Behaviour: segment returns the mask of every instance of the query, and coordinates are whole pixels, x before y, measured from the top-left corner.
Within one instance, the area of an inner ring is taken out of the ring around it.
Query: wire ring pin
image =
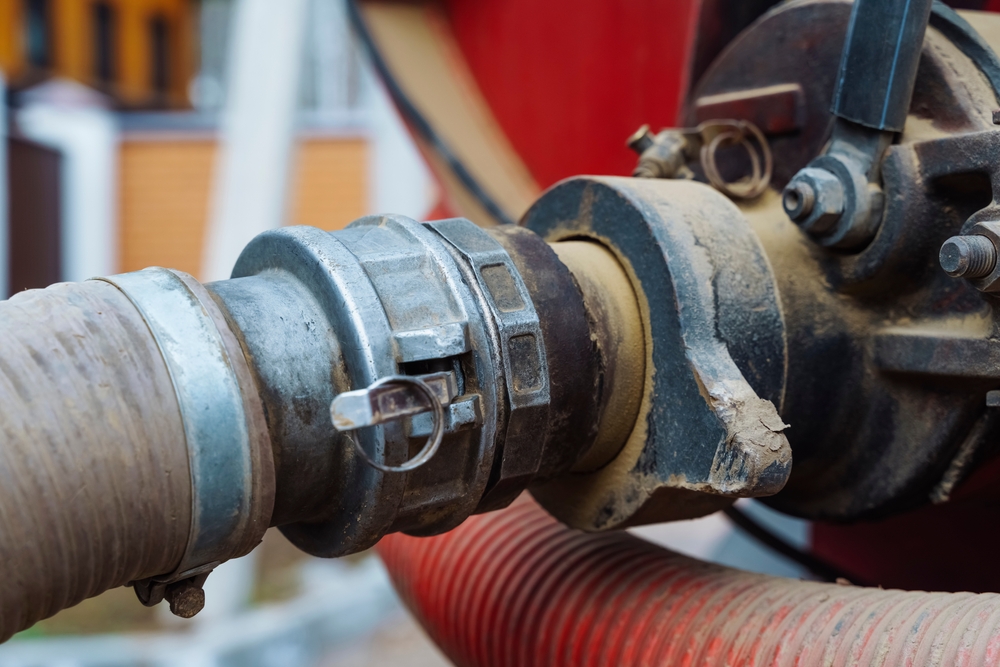
[[[331,421],[338,432],[345,432],[376,425],[429,411],[432,412],[433,424],[431,432],[421,450],[412,458],[399,465],[389,465],[375,461],[351,435],[346,436],[366,463],[374,468],[387,473],[396,473],[412,471],[427,463],[438,452],[445,432],[445,405],[450,402],[453,395],[454,376],[449,373],[438,373],[419,377],[414,376],[394,375],[383,377],[371,384],[368,388],[341,393],[331,403]]]
[[[706,177],[715,188],[735,199],[754,199],[763,193],[770,184],[773,170],[773,157],[767,140],[761,131],[751,122],[740,120],[714,120],[700,124],[697,129],[703,141],[699,151],[700,161]],[[742,146],[746,152],[751,164],[751,175],[735,182],[727,182],[719,170],[716,160],[717,150],[729,146]]]

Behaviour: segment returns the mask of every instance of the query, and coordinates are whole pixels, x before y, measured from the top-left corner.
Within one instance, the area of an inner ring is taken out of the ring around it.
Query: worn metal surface
[[[173,571],[181,561],[187,547],[191,521],[192,494],[183,421],[171,377],[157,345],[141,315],[123,293],[105,282],[90,282],[21,293],[0,305],[0,406],[0,581],[0,641],[64,608],[127,582]]]
[[[244,394],[256,398],[253,383],[241,383],[234,366],[246,364],[240,349],[228,349],[217,323],[210,313],[218,308],[201,286],[191,278],[166,269],[155,268],[99,279],[120,289],[141,313],[160,349],[171,376],[183,420],[192,489],[191,525],[187,550],[177,567],[155,578],[165,584],[202,574],[231,558],[244,555],[259,543],[268,526],[273,505],[273,469],[269,435],[262,426],[259,401],[245,401]]]
[[[937,257],[945,239],[970,230],[978,220],[997,219],[991,210],[991,181],[997,152],[990,112],[998,102],[989,77],[995,57],[945,9],[935,6],[925,38],[905,130],[878,165],[885,202],[882,221],[870,243],[853,254],[811,247],[803,232],[782,217],[780,197],[772,194],[742,208],[765,247],[776,277],[787,334],[787,389],[782,413],[796,460],[787,487],[767,501],[782,510],[804,516],[845,520],[885,515],[926,501],[960,453],[967,460],[970,447],[982,453],[996,433],[991,424],[971,446],[967,438],[983,409],[985,393],[994,381],[991,307],[969,282],[946,276]],[[852,5],[837,0],[783,3],[735,41],[698,84],[693,100],[732,91],[794,84],[803,88],[804,120],[800,133],[770,136],[777,185],[821,152],[832,128],[825,106],[833,96],[837,67]],[[774,55],[795,52],[794,59]]]
[[[443,406],[449,405],[458,392],[454,373],[449,371],[417,376],[402,376],[407,379],[388,383],[384,377],[375,384],[363,389],[340,393],[331,404],[331,417],[334,427],[341,431],[352,430],[402,418],[433,410],[433,403],[429,403],[417,380],[424,386],[435,401]]]
[[[390,217],[364,219],[337,236],[306,228],[293,228],[261,235],[245,250],[233,273],[237,280],[219,282],[211,286],[239,327],[261,384],[279,454],[279,523],[291,540],[311,553],[330,556],[350,553],[374,543],[400,517],[404,492],[417,471],[406,475],[386,474],[367,465],[346,440],[336,435],[329,421],[329,404],[339,392],[369,386],[382,377],[399,374],[411,348],[396,346],[393,333],[418,331],[446,324],[470,321],[455,285],[460,285],[457,270],[432,233],[411,220]],[[394,422],[359,431],[351,435],[375,462],[393,465],[409,458],[410,441],[401,423]],[[470,345],[484,345],[485,332],[473,322],[469,329]],[[439,458],[430,467],[462,465],[463,456]],[[302,461],[316,460],[319,474],[301,477]],[[482,441],[466,430],[457,450]],[[291,301],[272,306],[276,284]],[[438,490],[438,498],[449,498],[465,488]],[[282,498],[281,481],[299,485]],[[427,251],[428,244],[438,249],[437,256]],[[483,378],[490,370],[484,367],[477,376]],[[284,319],[282,308],[292,310]],[[488,471],[479,476],[484,485]]]
[[[523,279],[503,246],[466,219],[453,219],[434,222],[427,225],[448,242],[462,259],[461,266],[466,280],[481,303],[480,309],[489,315],[496,347],[493,357],[502,373],[507,409],[505,424],[497,435],[502,445],[498,469],[492,474],[484,498],[478,506],[503,505],[519,493],[540,471],[543,449],[538,440],[539,433],[545,428],[550,400],[549,366],[538,316]]]
[[[881,188],[881,166],[883,155],[897,132],[902,132],[908,113],[933,0],[856,0],[853,5],[836,80],[831,111],[836,118],[831,140],[826,150],[795,176],[784,191],[785,213],[821,245],[848,251],[857,251],[872,240],[883,217],[884,197]],[[813,193],[817,206],[799,206],[802,193]]]
[[[556,457],[548,443],[579,433],[575,446],[587,447],[597,427],[576,417],[589,407],[564,387],[595,384],[586,373],[597,364],[587,358],[561,375],[560,411],[573,414],[573,427],[564,435],[551,425],[565,422],[550,417],[549,340],[561,341],[555,330],[560,324],[590,353],[590,331],[582,313],[581,298],[568,272],[540,240],[530,236],[552,256],[548,263],[561,268],[560,302],[545,329],[533,304],[553,300],[523,275],[504,245],[465,219],[453,219],[425,225],[399,216],[371,216],[333,234],[301,227],[263,234],[244,251],[231,279],[209,285],[239,335],[261,390],[278,463],[275,521],[292,541],[312,554],[334,556],[365,549],[387,532],[435,533],[454,527],[474,511],[505,504],[533,480],[571,467],[578,449],[564,445]],[[386,377],[446,378],[449,386],[439,405],[448,407],[432,419],[424,400],[386,381]],[[332,414],[351,435],[337,434],[329,422]],[[527,269],[545,273],[545,262]],[[572,326],[566,328],[567,295]]]
[[[739,90],[733,92],[714,94],[696,98],[693,103],[693,110],[698,123],[723,118],[735,118],[749,121],[767,135],[778,135],[798,131],[803,127],[804,104],[804,93],[801,85],[797,83],[789,83]]]
[[[736,208],[726,198],[706,186],[690,182],[616,178],[578,177],[554,187],[533,206],[522,223],[551,242],[582,238],[601,243],[614,253],[631,277],[647,327],[644,392],[639,421],[620,455],[598,471],[567,476],[532,490],[546,508],[567,524],[591,530],[696,516],[728,504],[733,497],[769,495],[781,489],[791,468],[791,454],[778,413],[784,387],[784,352],[783,325],[770,268],[760,246]]]
[[[579,240],[570,240],[552,244],[552,248],[562,263],[570,270],[583,296],[594,354],[599,363],[599,382],[593,391],[598,400],[595,412],[598,417],[599,430],[590,448],[580,448],[579,458],[572,468],[573,472],[587,472],[599,469],[618,454],[634,428],[641,404],[644,386],[646,355],[645,332],[639,305],[630,278],[613,253],[599,243]]]
[[[794,176],[785,189],[784,197],[785,211],[813,240],[824,246],[850,252],[859,251],[873,239],[883,218],[884,194],[881,188],[881,166],[883,155],[894,137],[891,132],[873,130],[843,119],[837,119],[828,149]],[[807,213],[789,207],[789,196],[797,192],[803,186],[813,188],[817,204]]]
[[[398,499],[404,481],[397,476],[388,476],[366,465],[348,444],[337,439],[329,420],[329,405],[339,390],[368,386],[380,377],[396,373],[391,332],[374,289],[354,255],[331,235],[313,228],[288,228],[260,235],[245,248],[233,271],[234,279],[208,285],[238,332],[261,390],[275,451],[277,491],[273,520],[293,542],[311,554],[329,556],[350,552],[354,545],[369,545],[385,530],[393,517],[379,498]],[[406,460],[405,441],[399,436],[380,439],[384,425],[358,433],[356,439],[374,459]],[[352,494],[341,497],[343,488],[352,488]]]
[[[534,447],[541,447],[538,471],[533,479],[524,478],[528,483],[546,479],[569,469],[590,446],[598,434],[600,414],[598,410],[604,379],[599,355],[594,352],[591,317],[586,309],[581,291],[575,278],[545,241],[526,229],[511,226],[490,229],[489,233],[509,254],[527,289],[538,317],[541,335],[547,356],[550,403],[545,420],[534,433]],[[477,512],[506,505],[518,492],[516,485],[507,484],[504,492],[495,491],[482,501]],[[522,442],[526,447],[529,439],[523,438]]]
[[[766,133],[775,159],[773,182],[780,189],[821,150],[830,137],[834,119],[829,112],[852,6],[851,0],[795,0],[778,5],[730,43],[697,83],[688,99],[684,122],[691,126],[705,119],[699,111],[699,102],[719,95],[743,99],[742,104],[727,107],[727,118],[751,120]],[[935,108],[937,126],[948,131],[967,122],[962,99],[977,88],[984,71],[1000,80],[995,56],[975,33],[970,34],[966,23],[945,6],[935,3],[926,35],[910,108],[925,118]],[[774,99],[757,91],[796,87],[802,90],[798,112],[799,129],[793,133],[785,130],[788,104],[772,104]],[[739,170],[746,168],[742,157],[734,155],[728,169]],[[965,63],[972,63],[975,70],[970,78],[961,73]],[[964,78],[973,90],[966,90],[960,80]],[[727,172],[726,159],[722,159],[721,171]]]

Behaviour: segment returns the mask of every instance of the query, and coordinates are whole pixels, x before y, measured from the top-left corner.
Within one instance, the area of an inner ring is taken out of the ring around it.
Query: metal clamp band
[[[206,292],[199,298],[204,289],[192,277],[161,268],[154,268],[100,279],[120,289],[137,308],[154,336],[170,374],[181,411],[188,453],[192,488],[191,526],[186,551],[175,571],[153,578],[156,582],[170,583],[208,572],[223,561],[245,554],[260,540],[269,523],[271,508],[266,498],[254,497],[260,478],[273,471],[270,458],[261,456],[259,431],[247,409],[248,403],[241,391],[240,379],[232,359],[232,349],[225,340],[212,313],[219,311]]]
[[[498,337],[510,409],[505,434],[500,486],[535,474],[541,461],[541,449],[535,445],[538,434],[537,425],[547,419],[551,394],[547,358],[539,319],[526,286],[511,257],[499,242],[468,220],[456,218],[426,224],[447,241],[467,263],[469,275],[492,316]],[[513,498],[501,490],[499,494],[508,502]]]

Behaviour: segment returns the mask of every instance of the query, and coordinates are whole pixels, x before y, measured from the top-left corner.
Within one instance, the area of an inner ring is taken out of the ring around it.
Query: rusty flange
[[[703,515],[731,502],[733,498],[770,495],[782,489],[791,468],[791,451],[782,431],[787,428],[778,415],[784,381],[784,343],[783,324],[770,268],[760,245],[735,205],[709,187],[692,182],[580,176],[552,187],[529,211],[521,223],[551,241],[585,238],[601,243],[616,255],[632,279],[646,325],[646,374],[634,382],[645,382],[642,409],[628,442],[616,458],[598,471],[568,475],[532,490],[549,511],[571,526],[593,530]]]

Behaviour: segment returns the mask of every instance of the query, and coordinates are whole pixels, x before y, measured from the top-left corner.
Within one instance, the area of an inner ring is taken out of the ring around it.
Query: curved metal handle
[[[840,64],[831,110],[834,115],[873,129],[895,132],[902,131],[909,108],[933,0],[855,0]]]
[[[432,411],[433,421],[432,431],[425,444],[414,458],[396,466],[387,465],[373,460],[354,438],[346,436],[367,464],[384,472],[406,472],[421,467],[434,456],[440,447],[445,430],[445,418],[444,407],[454,395],[454,377],[449,373],[440,373],[422,377],[398,375],[386,376],[371,384],[368,388],[339,394],[331,404],[331,421],[338,431],[344,432],[372,426],[428,411]]]

